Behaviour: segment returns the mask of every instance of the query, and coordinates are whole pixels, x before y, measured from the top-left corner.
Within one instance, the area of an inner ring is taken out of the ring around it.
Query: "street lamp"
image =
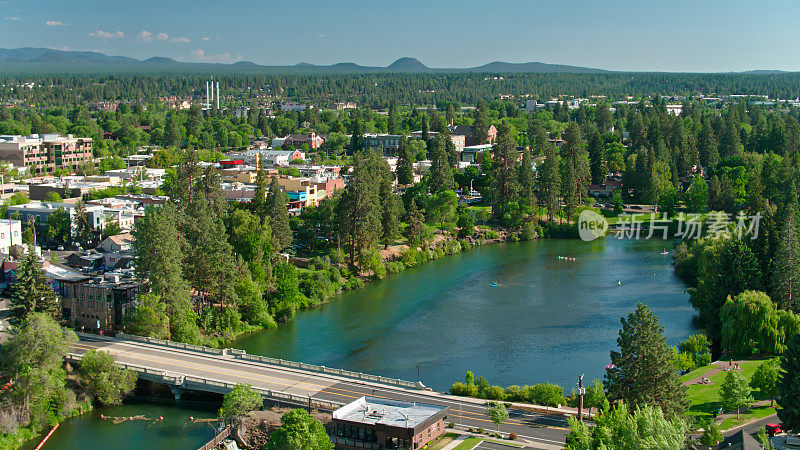
[[[420,380],[420,369],[419,364],[416,365],[417,373],[417,381],[419,384]]]

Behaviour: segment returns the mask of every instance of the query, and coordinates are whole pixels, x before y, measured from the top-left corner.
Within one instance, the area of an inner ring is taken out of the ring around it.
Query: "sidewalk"
[[[441,449],[444,450],[451,450],[460,444],[468,438],[470,437],[469,435],[465,434],[460,434],[459,436],[447,445]]]
[[[730,361],[715,361],[710,364],[715,367],[708,371],[698,376],[682,383],[686,386],[697,384],[704,384],[700,382],[704,378],[709,378],[714,375],[724,370],[729,367]],[[740,360],[732,362],[735,364],[740,364],[747,361],[745,360]]]

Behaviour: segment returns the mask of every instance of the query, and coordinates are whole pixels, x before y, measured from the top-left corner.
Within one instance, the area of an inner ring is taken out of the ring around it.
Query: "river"
[[[298,313],[294,320],[275,329],[241,337],[231,345],[252,353],[412,380],[417,379],[417,364],[422,383],[443,392],[469,369],[496,385],[527,384],[548,381],[570,388],[582,372],[588,379],[601,378],[620,326],[620,318],[634,309],[638,300],[648,305],[658,316],[671,345],[695,332],[694,317],[683,283],[675,277],[668,257],[659,253],[672,244],[658,241],[625,241],[612,238],[590,242],[575,240],[545,240],[484,246],[459,255],[445,257],[368,285],[363,289],[346,292],[322,307]],[[213,417],[218,404],[145,400],[133,398],[120,407],[103,409],[64,422],[48,443],[47,449],[112,448],[117,450],[161,448],[197,448],[214,435],[208,424],[190,424],[188,417]],[[148,428],[146,422],[128,422],[116,425],[98,418],[100,413],[112,416],[145,415],[149,417],[164,416],[165,421]],[[575,257],[575,261],[559,260],[557,256]]]
[[[418,365],[421,382],[437,390],[445,390],[469,370],[497,385],[526,384],[548,381],[570,387],[579,374],[601,379],[620,326],[620,318],[633,310],[639,300],[656,312],[671,345],[695,331],[694,312],[689,304],[684,284],[674,275],[668,256],[659,253],[672,243],[660,241],[626,241],[611,237],[590,242],[575,240],[544,240],[483,246],[463,254],[446,257],[368,285],[363,289],[343,293],[325,306],[298,313],[296,319],[275,329],[242,337],[232,344],[251,353],[416,381]],[[568,256],[576,261],[559,260],[557,256]]]

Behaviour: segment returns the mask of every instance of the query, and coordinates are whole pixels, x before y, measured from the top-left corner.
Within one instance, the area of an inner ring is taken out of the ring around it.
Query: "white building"
[[[10,247],[14,245],[22,245],[21,225],[21,221],[17,220],[0,219],[0,253],[8,254],[10,251]]]

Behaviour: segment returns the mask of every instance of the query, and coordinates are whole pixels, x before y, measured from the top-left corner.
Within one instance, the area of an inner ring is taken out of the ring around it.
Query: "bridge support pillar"
[[[170,386],[171,392],[173,393],[175,400],[180,400],[181,396],[184,391],[184,389],[178,386]]]

